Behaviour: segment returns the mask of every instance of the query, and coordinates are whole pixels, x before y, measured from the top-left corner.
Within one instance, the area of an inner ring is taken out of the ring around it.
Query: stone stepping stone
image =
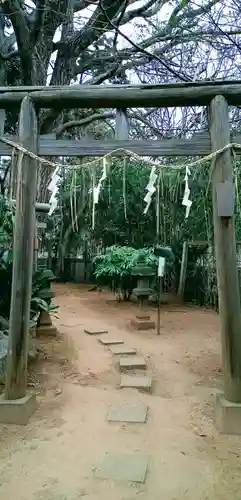
[[[147,415],[148,409],[147,405],[140,403],[134,405],[126,403],[119,406],[114,406],[110,408],[107,417],[109,422],[119,422],[140,423],[145,423],[147,419]]]
[[[112,336],[107,335],[103,335],[104,336],[100,336],[102,337],[98,339],[101,344],[106,345],[113,345],[124,344],[124,341],[120,339],[111,337]]]
[[[143,357],[135,356],[131,356],[127,357],[124,357],[119,360],[119,364],[121,372],[122,371],[126,370],[141,369],[146,369],[147,367],[147,365],[145,360]]]
[[[150,392],[151,392],[152,388],[152,380],[150,377],[146,376],[142,376],[132,375],[134,376],[128,375],[122,375],[121,377],[120,388],[135,388],[143,391]]]
[[[95,329],[87,328],[89,329],[84,329],[84,331],[86,334],[93,335],[108,334],[108,331],[103,329]]]
[[[136,354],[136,350],[127,346],[124,344],[120,344],[115,346],[110,347],[110,351],[115,355],[134,355]]]
[[[103,479],[120,480],[130,482],[145,483],[148,465],[149,457],[145,455],[135,454],[127,455],[129,454],[107,454],[99,468],[95,472],[95,477]]]

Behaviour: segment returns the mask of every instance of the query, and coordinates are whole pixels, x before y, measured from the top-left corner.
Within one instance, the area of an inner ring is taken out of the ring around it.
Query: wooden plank
[[[198,241],[198,240],[196,241],[189,241],[188,244],[189,247],[196,246],[203,246],[210,245],[211,243],[211,242],[207,240],[201,241],[202,240]],[[241,245],[241,240],[236,240],[236,245]]]
[[[177,89],[193,87],[205,87],[210,86],[219,87],[224,85],[228,85],[232,86],[241,83],[240,79],[236,80],[222,80],[216,81],[210,80],[202,81],[186,82],[162,84],[133,84],[106,84],[105,88],[119,88],[123,89],[130,88],[137,88],[148,89],[157,88],[155,89],[172,88]],[[0,86],[0,93],[13,92],[28,92],[40,91],[44,90],[52,92],[54,90],[78,89],[94,87],[99,89],[99,85],[91,86],[93,85],[85,84],[73,84],[69,85],[43,86],[25,86],[27,85],[19,86]]]
[[[241,81],[227,82],[201,82],[184,84],[162,85],[77,85],[62,87],[40,87],[34,88],[28,87],[4,88],[0,87],[0,107],[5,107],[7,108],[18,105],[27,93],[37,105],[44,108],[90,108],[94,109],[98,108],[157,107],[164,107],[209,105],[212,99],[217,95],[224,95],[228,103],[233,105],[237,105],[241,104]]]
[[[6,400],[14,400],[22,398],[26,395],[27,379],[27,367],[29,324],[31,294],[32,284],[33,252],[33,248],[35,228],[35,201],[37,181],[37,162],[26,155],[25,155],[18,170],[18,180],[13,248],[13,269],[9,337],[9,347],[8,351],[5,396]],[[22,101],[19,124],[19,139],[24,146],[35,153],[37,150],[37,138],[38,130],[36,114],[31,100],[27,97]]]
[[[196,241],[188,241],[188,247],[199,246],[204,246],[212,244],[209,242],[211,241],[205,240],[198,240]]]
[[[211,153],[211,145],[210,138],[208,133],[195,134],[192,139],[183,139],[179,138],[156,140],[82,140],[56,139],[46,136],[40,136],[39,149],[39,155],[44,157],[49,156],[58,157],[56,156],[69,157],[99,157],[115,151],[114,156],[122,156],[124,152],[119,149],[126,149],[142,156],[150,156],[154,157],[163,156],[181,156],[185,157],[190,156],[205,156]],[[11,155],[12,147],[0,141],[0,156],[7,156]],[[241,145],[241,134],[232,137],[232,141]],[[15,137],[5,136],[14,142],[19,142]],[[241,150],[236,150],[237,155],[241,154]]]
[[[226,182],[221,182],[217,187],[216,192],[217,190],[217,203],[218,215],[222,217],[231,217],[234,215],[235,205],[235,186],[232,180],[232,182],[224,181]]]
[[[0,136],[4,135],[4,131],[5,123],[6,114],[4,109],[1,109],[0,112]]]
[[[47,227],[47,223],[39,221],[37,221],[36,226],[38,229],[46,229]]]
[[[126,109],[117,109],[116,114],[116,125],[115,136],[116,140],[127,140],[129,137],[129,126],[127,113]]]
[[[0,112],[0,136],[2,136],[4,135],[5,121],[6,117],[6,113],[4,109],[1,109]],[[5,191],[5,180],[2,187],[1,185],[1,190],[3,186],[4,193]],[[0,163],[2,159],[0,154]],[[0,166],[2,169],[2,163]],[[3,173],[4,175],[5,167],[4,169]],[[4,177],[3,178],[4,180]]]
[[[35,202],[35,211],[41,213],[48,213],[50,209],[50,204],[46,203],[43,203]],[[15,204],[16,206],[16,201],[15,199],[11,199],[11,203]]]
[[[47,136],[40,136],[39,151],[39,156],[56,156],[89,157],[102,156],[117,150],[113,155],[122,157],[123,153],[120,149],[126,149],[142,156],[204,156],[209,154],[211,150],[210,139],[208,134],[198,134],[190,139],[181,139],[177,138],[173,139],[151,140],[87,140],[52,139]],[[5,156],[11,155],[12,147],[0,141],[0,155]],[[18,142],[17,138],[5,136],[14,142]],[[241,135],[235,139],[241,144]]]
[[[221,217],[218,215],[217,192],[217,188],[221,182],[233,182],[233,175],[231,151],[227,150],[214,159],[212,184],[213,200],[214,237],[215,245],[217,277],[219,301],[219,307],[221,323],[222,357],[224,376],[224,388],[225,398],[230,401],[236,403],[241,403],[241,324],[240,293],[238,276],[236,246],[234,217]],[[228,106],[227,102],[223,96],[218,96],[211,102],[210,115],[210,127],[212,147],[213,151],[222,148],[230,142],[230,136],[228,112]]]
[[[186,280],[187,267],[188,261],[188,242],[186,241],[183,242],[182,257],[180,274],[179,285],[177,294],[178,298],[182,301],[184,300],[184,296]]]
[[[202,137],[200,133],[200,137],[195,138],[188,140],[183,139],[143,140],[93,140],[83,141],[79,140],[59,139],[56,140],[45,137],[40,137],[39,150],[39,155],[45,157],[45,156],[80,157],[98,157],[115,151],[114,156],[122,156],[124,152],[119,149],[126,149],[142,156],[204,156],[210,153],[210,141],[207,134]],[[0,142],[0,155],[6,156],[11,154],[12,147],[4,143]],[[16,138],[8,137],[10,139],[17,143]],[[240,137],[240,145],[241,143],[241,135]]]

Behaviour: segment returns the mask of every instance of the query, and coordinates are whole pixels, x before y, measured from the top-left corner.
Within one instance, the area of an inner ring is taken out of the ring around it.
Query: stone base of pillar
[[[47,326],[42,325],[44,326],[40,326],[36,329],[37,337],[44,336],[57,336],[57,330],[55,326],[53,325],[45,325]]]
[[[40,315],[40,319],[39,323],[41,326],[52,325],[52,320],[50,315],[48,311],[41,311]]]
[[[131,320],[131,325],[134,329],[139,330],[146,330],[155,329],[155,322],[151,320],[149,315],[146,313],[138,313],[140,314],[136,316],[136,318]]]
[[[224,394],[218,393],[216,396],[215,419],[217,428],[221,433],[228,434],[232,434],[241,435],[241,403],[234,403],[229,401],[225,399]]]
[[[37,357],[36,338],[36,326],[30,328],[29,333],[28,352],[28,359],[31,360],[35,359]]]
[[[39,325],[36,329],[36,335],[39,336],[55,336],[57,335],[57,331],[56,327],[52,324],[52,320],[50,315],[48,311],[41,311],[40,316],[40,320]]]
[[[2,394],[0,397],[0,422],[4,424],[26,425],[28,422],[32,414],[36,411],[37,407],[37,403],[35,394],[31,394],[27,393],[25,397],[15,400],[6,400]]]

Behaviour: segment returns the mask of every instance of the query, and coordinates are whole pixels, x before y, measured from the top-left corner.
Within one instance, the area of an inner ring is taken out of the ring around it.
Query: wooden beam
[[[0,112],[0,136],[4,135],[5,122],[6,114],[4,109],[1,109]]]
[[[46,229],[47,227],[47,223],[41,221],[37,221],[36,225],[37,229]]]
[[[115,139],[118,140],[128,140],[129,136],[129,125],[128,121],[127,110],[125,109],[117,109],[116,114],[116,120]]]
[[[6,113],[4,109],[1,109],[0,112],[0,136],[4,136],[5,121],[6,117]],[[1,154],[0,156],[0,162],[1,160]],[[3,186],[4,188],[6,187],[4,186]],[[5,192],[5,189],[4,190]]]
[[[179,89],[193,87],[197,88],[210,86],[217,87],[221,87],[224,85],[231,85],[241,84],[241,79],[235,80],[221,80],[215,81],[211,80],[203,81],[182,82],[178,83],[156,84],[107,84],[103,86],[108,89],[113,88],[119,88],[123,89],[130,88],[156,89],[170,88]],[[86,83],[84,84],[58,85],[52,86],[30,86],[26,85],[18,86],[0,86],[0,93],[12,92],[16,92],[23,91],[28,93],[30,92],[41,91],[45,90],[51,92],[54,90],[62,90],[71,89],[78,90],[84,88],[99,88],[101,85],[90,85]]]
[[[46,203],[43,203],[35,202],[35,211],[41,213],[48,213],[50,208],[50,204]],[[16,205],[16,200],[14,199],[12,199],[11,202],[12,203]]]
[[[222,217],[218,215],[218,208],[217,191],[220,183],[233,182],[232,158],[230,149],[225,151],[214,159],[212,184],[213,188],[213,211],[215,248],[220,317],[221,321],[222,354],[224,377],[224,388],[225,398],[230,401],[236,403],[241,403],[241,325],[240,292],[238,276],[235,233],[234,216]],[[212,150],[215,151],[222,148],[230,142],[230,136],[228,110],[228,106],[227,102],[223,96],[218,96],[213,99],[210,109],[210,130],[211,134]]]
[[[184,296],[186,280],[187,267],[188,261],[188,242],[186,241],[183,242],[182,257],[180,274],[179,285],[177,295],[178,298],[182,301],[184,300]]]
[[[237,105],[241,104],[241,81],[227,82],[202,82],[184,84],[162,85],[84,85],[76,85],[61,87],[39,87],[35,88],[31,87],[23,87],[9,88],[0,87],[0,107],[10,108],[13,106],[19,105],[24,96],[29,95],[36,105],[43,108],[56,108],[60,109],[69,108],[98,108],[159,107],[192,106],[209,105],[212,99],[217,95],[223,95],[227,100],[228,104]]]
[[[130,88],[156,89],[171,88],[180,88],[178,89],[193,87],[208,87],[206,86],[220,87],[224,85],[233,85],[240,84],[241,80],[240,79],[236,80],[232,80],[204,81],[187,82],[160,84],[133,84],[135,85],[127,84],[109,84],[105,85],[105,88],[119,88],[123,89]],[[13,92],[30,92],[41,91],[45,90],[51,92],[54,90],[62,90],[71,89],[78,90],[84,88],[99,88],[101,85],[91,85],[87,84],[73,84],[69,86],[67,85],[45,86],[28,86],[24,85],[22,86],[0,86],[0,93]]]
[[[38,155],[45,157],[100,157],[111,152],[115,151],[114,156],[122,156],[124,152],[119,149],[126,149],[142,156],[149,156],[156,157],[161,156],[174,157],[184,156],[182,157],[192,156],[205,156],[211,153],[211,145],[209,133],[196,133],[192,138],[188,139],[177,138],[157,140],[99,140],[80,140],[56,139],[49,135],[40,136]],[[12,147],[0,141],[0,156],[9,156],[12,152]],[[232,137],[232,141],[241,145],[241,133]],[[5,136],[14,142],[18,142],[17,137]],[[237,149],[236,154],[241,155],[241,149]]]
[[[82,140],[60,139],[54,139],[50,136],[40,136],[39,147],[39,156],[76,156],[80,157],[87,156],[102,156],[113,151],[117,150],[114,155],[119,157],[124,153],[119,149],[127,149],[142,156],[194,156],[198,155],[203,156],[211,152],[210,136],[206,133],[202,134],[197,134],[190,139],[182,139],[176,138],[172,139],[152,140]],[[0,155],[5,156],[11,155],[12,151],[12,146],[0,141]],[[17,137],[6,136],[6,138],[14,142],[19,143]],[[234,139],[241,144],[241,134]]]
[[[35,208],[36,212],[43,213],[48,213],[50,209],[50,204],[48,203],[43,203],[35,202]]]
[[[27,379],[27,364],[30,308],[32,281],[33,255],[33,248],[35,228],[35,201],[37,181],[37,162],[26,155],[22,158],[22,166],[19,164],[17,187],[16,212],[14,229],[13,250],[13,267],[12,286],[8,352],[5,394],[5,399],[10,400],[14,400],[22,398],[26,395]],[[35,153],[37,150],[37,138],[38,130],[36,114],[31,100],[27,97],[22,101],[19,124],[19,139],[24,146]]]
[[[126,149],[142,156],[204,156],[209,154],[211,150],[210,140],[208,134],[197,134],[191,139],[178,139],[146,140],[131,140],[127,139],[123,140],[82,140],[60,139],[54,139],[47,136],[40,136],[39,149],[39,155],[45,157],[51,156],[55,157],[59,156],[66,157],[98,157],[115,151],[114,156],[122,156],[124,152],[120,149]],[[0,141],[0,155],[11,155],[12,147]],[[16,138],[12,137],[6,137],[14,142],[18,142]],[[241,145],[241,134],[239,138]]]

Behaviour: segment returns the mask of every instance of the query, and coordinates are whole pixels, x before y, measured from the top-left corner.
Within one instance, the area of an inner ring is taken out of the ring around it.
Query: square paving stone
[[[120,388],[134,388],[145,391],[150,392],[151,392],[152,386],[152,380],[150,377],[133,375],[134,376],[128,375],[122,375],[121,377]]]
[[[120,422],[141,423],[145,423],[147,419],[147,413],[148,409],[147,405],[140,403],[135,405],[126,403],[119,406],[114,406],[110,408],[108,415],[108,421],[113,422]]]
[[[108,331],[103,329],[95,329],[87,328],[89,329],[84,329],[84,332],[90,335],[97,335],[104,334],[108,334]]]
[[[108,335],[104,335],[99,338],[99,342],[104,345],[113,345],[124,344],[124,341],[120,339],[112,337]]]
[[[121,371],[125,370],[140,369],[146,369],[147,365],[145,359],[142,357],[134,356],[130,356],[128,357],[124,357],[119,360],[119,364],[120,368]]]
[[[136,354],[136,350],[125,345],[125,344],[122,344],[118,345],[110,347],[112,354],[117,355],[134,355]]]
[[[143,483],[145,482],[149,458],[148,456],[144,455],[134,454],[130,455],[122,454],[107,454],[102,463],[100,467],[95,474],[97,478],[128,481],[133,482]]]

